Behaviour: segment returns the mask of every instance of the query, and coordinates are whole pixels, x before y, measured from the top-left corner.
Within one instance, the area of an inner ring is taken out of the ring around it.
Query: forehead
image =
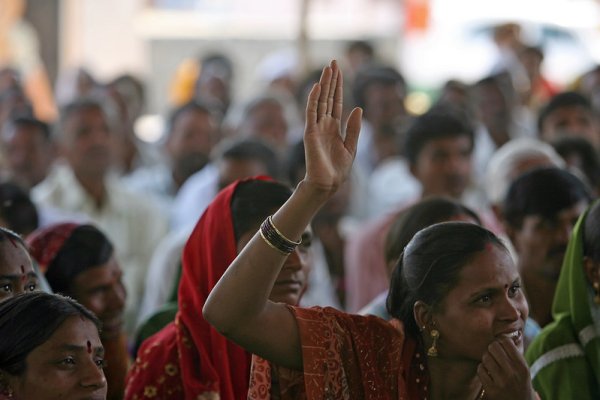
[[[32,268],[32,263],[28,253],[22,245],[16,241],[12,242],[4,236],[0,242],[0,275],[13,275],[22,273],[21,266],[30,269]]]
[[[82,316],[70,316],[60,325],[48,340],[32,351],[41,354],[51,351],[56,351],[62,349],[66,346],[79,346],[85,349],[88,341],[95,347],[101,346],[97,327],[92,321]]]
[[[570,206],[559,211],[551,217],[536,214],[528,215],[524,216],[524,223],[533,223],[549,219],[568,222],[578,218],[581,213],[586,209],[588,203],[586,200],[582,200]]]
[[[427,153],[443,151],[463,151],[470,150],[472,144],[470,137],[467,133],[460,133],[452,135],[433,138],[429,139],[424,143],[422,148],[421,153]]]
[[[89,268],[77,274],[74,280],[74,284],[83,288],[97,285],[112,279],[121,273],[121,268],[113,255],[105,264]]]
[[[212,123],[212,117],[208,111],[198,108],[189,108],[184,110],[183,110],[177,115],[175,117],[173,121],[173,126],[175,127],[182,124],[201,121],[202,123],[207,125]]]
[[[32,124],[17,124],[17,125],[9,123],[4,130],[3,128],[1,132],[1,137],[5,140],[10,141],[10,140],[31,138],[35,139],[37,138],[44,139],[44,133],[40,127]]]
[[[548,115],[546,119],[546,124],[550,125],[562,122],[562,121],[576,118],[590,120],[592,116],[591,111],[580,105],[572,105],[559,108],[555,110]]]
[[[105,114],[101,107],[97,105],[90,104],[85,106],[80,107],[71,111],[66,115],[64,120],[66,125],[80,124],[84,122],[88,123],[92,121],[98,122],[96,121],[106,122],[107,119]]]
[[[485,250],[476,253],[473,257],[460,271],[457,285],[451,291],[459,290],[463,295],[468,295],[478,291],[484,288],[499,287],[503,287],[512,283],[519,275],[516,265],[506,249],[501,248],[497,245],[486,245]]]

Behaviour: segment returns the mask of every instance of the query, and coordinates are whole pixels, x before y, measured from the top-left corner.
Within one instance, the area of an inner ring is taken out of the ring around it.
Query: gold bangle
[[[270,222],[269,223],[271,226],[280,237],[294,246],[297,246],[301,244],[301,238],[300,240],[296,242],[288,238],[280,232],[274,224],[272,220],[272,216],[270,216],[266,219]]]

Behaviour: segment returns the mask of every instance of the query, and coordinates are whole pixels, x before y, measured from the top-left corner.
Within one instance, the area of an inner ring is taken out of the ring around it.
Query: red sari
[[[179,309],[175,321],[145,341],[138,352],[138,356],[127,377],[126,399],[213,399],[232,400],[245,399],[247,395],[251,355],[243,349],[221,335],[203,319],[202,309],[209,293],[237,254],[231,212],[231,200],[238,183],[234,183],[221,191],[209,206],[198,222],[186,244],[183,254],[183,271],[178,294]]]
[[[268,362],[255,356],[253,362],[248,399],[255,400],[277,399],[286,400],[321,399],[351,400],[366,399],[422,399],[427,397],[427,388],[429,381],[425,359],[415,341],[405,335],[403,327],[398,321],[388,322],[373,316],[362,316],[343,313],[332,308],[317,308],[306,309],[290,307],[296,318],[299,327],[303,354],[303,373],[278,367],[272,369]],[[274,380],[277,388],[271,387]]]

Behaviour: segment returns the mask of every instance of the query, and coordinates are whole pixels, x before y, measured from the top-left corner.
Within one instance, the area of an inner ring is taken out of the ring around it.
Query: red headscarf
[[[174,322],[144,342],[138,353],[138,357],[127,378],[126,399],[140,398],[184,399],[217,399],[230,400],[247,399],[251,355],[243,349],[226,339],[204,320],[202,311],[206,298],[237,254],[237,250],[231,213],[231,200],[239,181],[222,190],[204,212],[187,242],[183,254],[183,271],[178,294],[179,311]]]
[[[30,253],[37,262],[42,273],[47,273],[47,269],[63,246],[66,240],[70,237],[74,229],[82,225],[75,223],[60,223],[36,230],[26,240]]]

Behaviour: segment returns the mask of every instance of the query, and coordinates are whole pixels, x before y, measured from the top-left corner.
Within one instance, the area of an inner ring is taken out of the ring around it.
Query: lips
[[[300,288],[302,285],[303,284],[299,281],[295,280],[282,280],[280,281],[276,281],[275,284],[277,286],[283,286],[296,287]]]
[[[511,340],[515,343],[516,346],[518,346],[522,343],[523,339],[523,330],[521,328],[509,331],[505,331],[495,336],[500,337],[505,337]]]

